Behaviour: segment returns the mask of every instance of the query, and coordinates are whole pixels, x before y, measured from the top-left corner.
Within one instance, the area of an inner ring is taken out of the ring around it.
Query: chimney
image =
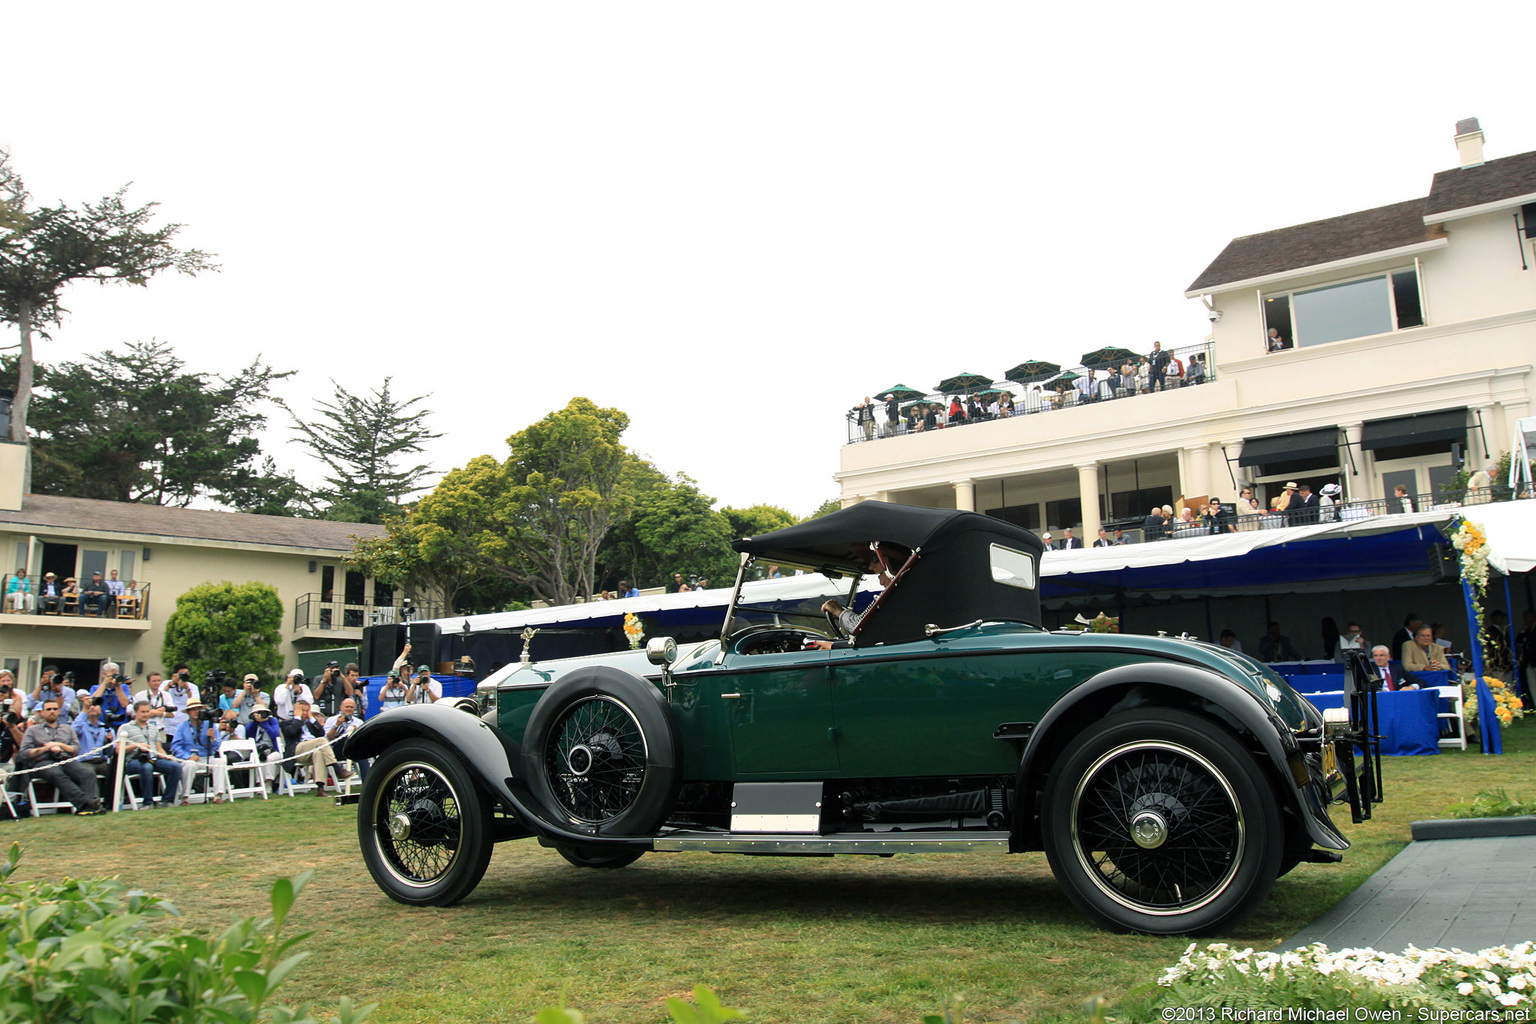
[[[1456,125],[1455,143],[1459,153],[1462,167],[1480,166],[1484,161],[1483,151],[1484,135],[1480,128],[1478,119],[1474,117],[1458,121]]]

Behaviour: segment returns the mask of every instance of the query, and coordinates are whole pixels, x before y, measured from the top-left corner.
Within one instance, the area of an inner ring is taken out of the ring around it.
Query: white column
[[[1099,511],[1100,498],[1097,461],[1078,465],[1080,498],[1083,521],[1081,535],[1084,547],[1091,545],[1102,523]]]
[[[969,511],[975,511],[975,481],[967,479],[953,482],[955,494],[955,509]]]
[[[1209,444],[1183,446],[1180,455],[1180,485],[1185,496],[1210,496],[1211,490]]]

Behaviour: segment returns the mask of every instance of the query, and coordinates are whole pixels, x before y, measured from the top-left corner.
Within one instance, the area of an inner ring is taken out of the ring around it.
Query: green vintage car
[[[1379,796],[1379,761],[1356,770],[1355,745],[1371,750],[1367,699],[1330,721],[1266,667],[1214,645],[1186,638],[1050,632],[1040,628],[1039,541],[1033,534],[982,514],[868,502],[783,530],[735,542],[742,566],[719,639],[679,649],[669,638],[653,638],[644,651],[510,666],[480,683],[476,699],[394,709],[373,718],[349,740],[349,757],[375,758],[360,797],[359,838],[368,869],[387,895],[407,904],[451,905],[469,894],[482,878],[495,842],[532,837],[579,867],[619,869],[651,851],[808,855],[1043,850],[1066,893],[1089,916],[1109,927],[1157,934],[1207,932],[1230,927],[1262,901],[1276,878],[1301,861],[1337,861],[1349,843],[1328,817],[1328,805],[1347,800],[1357,822]],[[821,619],[785,617],[738,627],[746,568],[756,559],[815,570],[845,589]],[[885,584],[871,599],[859,581],[872,572]]]

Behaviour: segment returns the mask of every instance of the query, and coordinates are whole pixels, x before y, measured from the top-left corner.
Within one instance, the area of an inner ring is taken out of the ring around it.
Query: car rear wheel
[[[1267,894],[1278,874],[1284,844],[1275,796],[1254,757],[1222,726],[1184,711],[1153,708],[1113,716],[1087,729],[1066,747],[1046,786],[1043,840],[1053,870],[1074,904],[1110,927],[1153,934],[1205,933],[1232,925],[1252,912]]]
[[[457,757],[432,740],[414,739],[393,745],[373,763],[360,795],[358,829],[363,858],[376,883],[395,901],[413,905],[450,906],[460,901],[476,887],[488,866],[493,843],[489,828],[491,813],[488,798],[478,790]]]
[[[680,775],[676,736],[669,707],[655,686],[623,671],[605,666],[578,671],[551,686],[530,714],[523,746],[523,774],[536,798],[555,819],[592,834],[645,836],[652,834],[664,822],[675,801]]]
[[[645,851],[633,849],[610,850],[598,848],[561,846],[556,849],[562,857],[574,866],[585,868],[616,869],[625,867],[637,860]]]

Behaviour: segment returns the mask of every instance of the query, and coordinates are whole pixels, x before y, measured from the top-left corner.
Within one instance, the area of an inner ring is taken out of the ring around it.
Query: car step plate
[[[862,854],[883,855],[899,853],[959,852],[987,849],[1008,852],[1009,833],[1005,831],[862,832],[819,835],[671,831],[659,836],[653,841],[653,850],[667,852],[689,851],[797,854]]]

